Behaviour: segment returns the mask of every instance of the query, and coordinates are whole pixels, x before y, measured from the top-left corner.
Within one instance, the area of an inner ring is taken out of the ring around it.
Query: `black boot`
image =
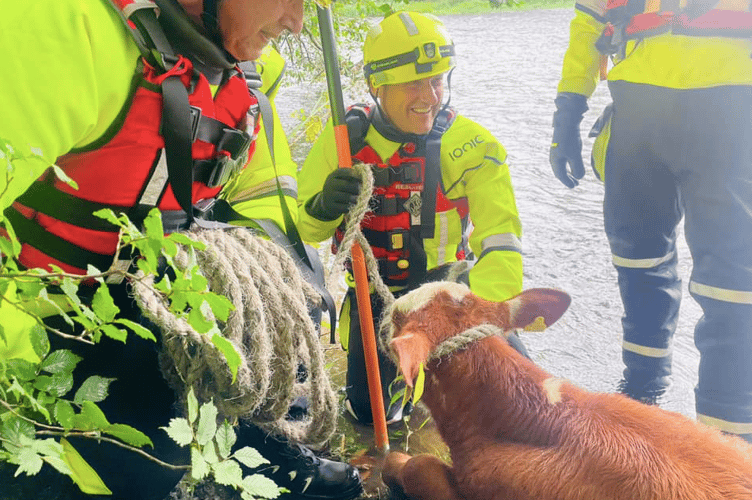
[[[309,449],[299,444],[294,444],[281,437],[267,435],[263,430],[250,424],[242,423],[238,433],[238,446],[252,446],[271,463],[260,467],[254,471],[270,478],[279,486],[287,489],[291,492],[280,497],[284,500],[351,500],[360,496],[363,491],[359,473],[356,469],[348,464],[318,457]]]
[[[670,384],[670,379],[668,375],[660,376],[642,376],[631,374],[628,368],[624,370],[624,377],[618,384],[616,391],[642,403],[656,406],[660,404],[664,395]]]

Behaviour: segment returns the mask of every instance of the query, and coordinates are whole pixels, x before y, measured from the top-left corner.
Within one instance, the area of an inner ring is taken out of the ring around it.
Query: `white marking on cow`
[[[455,300],[460,301],[470,292],[469,288],[464,284],[451,282],[433,282],[424,285],[396,300],[394,306],[395,310],[405,313],[418,310],[427,304],[439,293],[443,291],[447,292]]]
[[[550,404],[554,405],[562,401],[561,385],[565,382],[565,379],[554,377],[549,377],[542,382],[542,387],[546,395],[547,399]]]

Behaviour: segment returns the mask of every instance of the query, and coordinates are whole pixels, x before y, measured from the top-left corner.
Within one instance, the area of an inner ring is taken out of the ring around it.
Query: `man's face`
[[[286,30],[296,34],[302,30],[303,18],[303,0],[223,0],[219,6],[219,27],[224,43],[225,49],[237,59],[242,61],[256,59],[261,55],[261,51],[271,39],[275,38]]]
[[[377,88],[376,95],[380,100],[381,107],[388,118],[394,126],[402,132],[423,135],[429,133],[432,128],[434,120],[440,109],[443,97],[443,87],[444,74],[405,83],[386,85]]]

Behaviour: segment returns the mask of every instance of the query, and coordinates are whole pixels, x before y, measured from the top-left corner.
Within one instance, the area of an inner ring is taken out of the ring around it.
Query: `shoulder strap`
[[[351,155],[355,155],[366,146],[365,137],[369,128],[371,119],[370,108],[364,104],[355,104],[348,109],[345,116],[345,122],[347,127],[350,146]]]
[[[332,296],[325,287],[324,270],[319,260],[310,256],[307,248],[301,238],[289,210],[279,180],[274,153],[274,117],[271,105],[265,94],[257,89],[249,87],[250,92],[257,98],[264,126],[265,134],[269,149],[272,165],[274,169],[276,185],[285,226],[284,234],[273,221],[253,219],[275,242],[286,248],[292,247],[296,252],[290,252],[294,259],[298,262],[305,279],[318,291],[324,302],[329,313],[331,329],[330,338],[331,343],[335,343],[334,337],[336,329],[336,308]]]
[[[455,115],[451,108],[445,107],[437,115],[432,129],[429,133],[426,142],[425,173],[424,188],[421,209],[421,238],[426,239],[433,238],[435,231],[435,215],[437,191],[441,176],[441,165],[440,160],[441,140],[443,135],[453,122]]]

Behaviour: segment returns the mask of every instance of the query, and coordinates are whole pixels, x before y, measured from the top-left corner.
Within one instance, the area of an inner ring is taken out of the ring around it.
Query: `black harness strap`
[[[425,172],[424,189],[422,197],[421,214],[421,229],[420,234],[422,238],[429,239],[434,237],[435,229],[435,219],[436,197],[441,175],[440,153],[442,136],[452,124],[454,116],[444,107],[438,114],[426,141],[426,151]]]
[[[336,319],[336,308],[333,298],[325,286],[324,270],[319,259],[310,257],[309,251],[315,252],[315,250],[305,246],[294,222],[287,205],[279,179],[274,153],[274,117],[270,102],[264,93],[257,89],[249,86],[249,90],[257,99],[264,126],[265,134],[275,175],[276,184],[285,226],[284,232],[271,220],[254,220],[266,233],[274,241],[285,248],[292,246],[295,252],[289,252],[298,263],[298,266],[307,282],[313,286],[320,295],[326,306],[330,319],[330,342],[335,344]]]

